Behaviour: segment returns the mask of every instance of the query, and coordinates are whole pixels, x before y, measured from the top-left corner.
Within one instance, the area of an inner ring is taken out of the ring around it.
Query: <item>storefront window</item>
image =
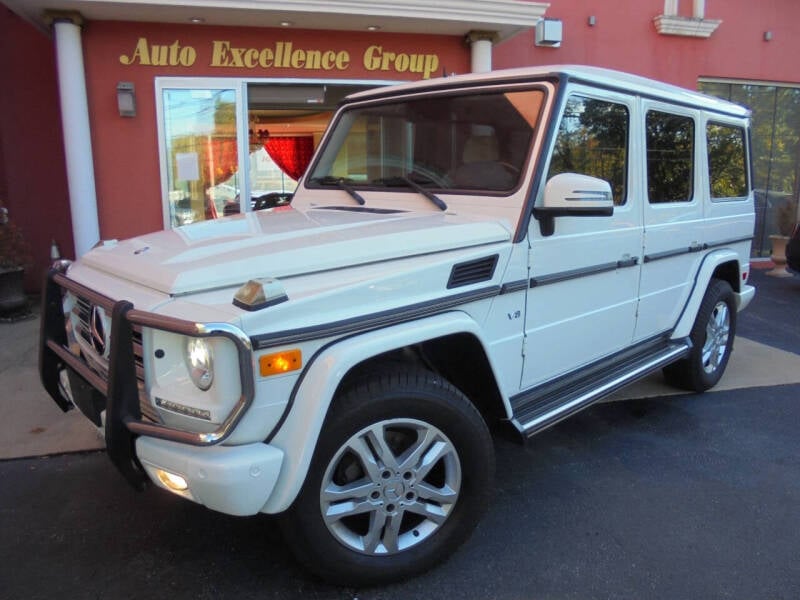
[[[284,207],[290,203],[295,189],[307,168],[337,105],[345,96],[375,86],[358,82],[312,83],[291,83],[205,78],[158,78],[157,85],[162,181],[165,226],[174,227],[249,211]]]
[[[755,256],[767,256],[771,249],[769,234],[785,234],[797,218],[798,196],[800,192],[800,88],[765,84],[710,81],[701,81],[698,88],[703,92],[744,105],[752,110],[752,147],[756,209],[756,222],[753,252]]]
[[[170,223],[172,227],[214,218],[224,215],[227,206],[239,202],[240,184],[238,169],[239,164],[236,119],[236,91],[232,89],[163,89],[163,122]]]

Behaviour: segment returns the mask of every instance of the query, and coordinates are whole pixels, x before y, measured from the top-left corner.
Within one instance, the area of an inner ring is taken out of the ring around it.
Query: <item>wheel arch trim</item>
[[[673,331],[671,337],[674,339],[687,337],[691,331],[706,290],[714,274],[720,266],[730,263],[736,263],[739,267],[739,273],[741,273],[741,254],[731,249],[719,249],[709,253],[704,257],[696,276],[688,299]],[[732,285],[737,298],[737,306],[743,307],[738,299],[741,294],[736,292],[736,287]],[[743,291],[745,287],[751,287],[742,285]]]
[[[452,311],[423,319],[365,333],[334,342],[320,350],[312,359],[297,384],[293,393],[292,404],[280,428],[269,442],[286,453],[280,476],[273,492],[260,512],[277,513],[287,509],[293,503],[305,480],[328,411],[341,382],[352,369],[367,360],[381,354],[436,338],[465,333],[473,335],[486,350],[487,346],[479,327],[472,317],[462,311]],[[497,378],[497,370],[491,362],[491,354],[487,351],[486,356],[506,405],[508,400]]]

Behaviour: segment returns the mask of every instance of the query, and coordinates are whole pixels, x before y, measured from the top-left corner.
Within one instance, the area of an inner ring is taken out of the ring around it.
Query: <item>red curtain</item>
[[[313,136],[288,136],[286,137],[271,137],[266,140],[264,147],[268,154],[281,170],[294,180],[299,180],[307,169],[313,154]]]

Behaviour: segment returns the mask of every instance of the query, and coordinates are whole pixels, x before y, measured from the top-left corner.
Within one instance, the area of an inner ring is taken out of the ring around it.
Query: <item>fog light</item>
[[[188,490],[188,484],[182,476],[160,469],[156,469],[156,474],[160,482],[169,489],[178,492]]]

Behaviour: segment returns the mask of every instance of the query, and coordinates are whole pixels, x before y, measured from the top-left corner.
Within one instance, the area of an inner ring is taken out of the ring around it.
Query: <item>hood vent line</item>
[[[494,275],[494,271],[500,256],[496,254],[491,256],[457,264],[453,266],[447,285],[447,289],[460,287],[491,280]]]

